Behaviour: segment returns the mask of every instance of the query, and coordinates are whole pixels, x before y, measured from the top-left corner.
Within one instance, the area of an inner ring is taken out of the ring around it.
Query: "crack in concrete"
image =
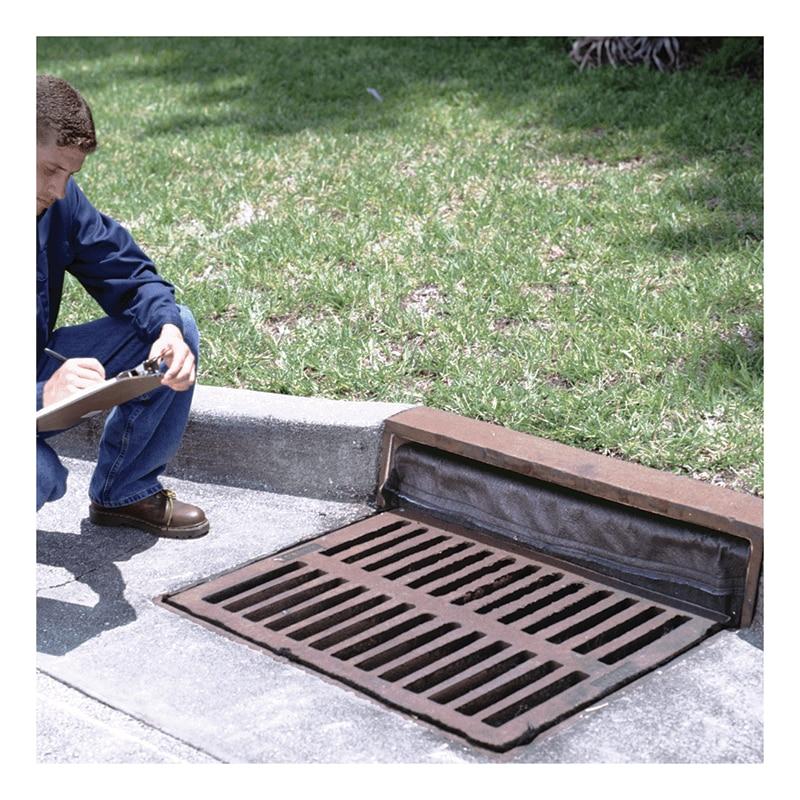
[[[36,593],[37,597],[41,592],[63,587],[79,580],[77,577],[70,580],[61,583],[45,586],[37,589]]]
[[[135,552],[139,549],[140,545],[135,545],[126,550],[117,558],[110,561],[95,566],[81,573],[66,581],[59,583],[38,588],[36,592],[37,596],[43,591],[59,588],[69,585],[76,582],[83,582],[84,577],[103,568],[117,561],[125,561]]]

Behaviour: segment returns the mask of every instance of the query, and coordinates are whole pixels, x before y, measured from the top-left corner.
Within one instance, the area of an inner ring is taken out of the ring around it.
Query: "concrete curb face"
[[[168,474],[184,479],[345,502],[366,502],[374,499],[382,429],[385,418],[413,406],[401,404],[333,400],[324,398],[307,398],[220,387],[197,386],[187,428],[180,451],[168,468]],[[95,461],[104,417],[96,417],[50,440],[61,456]]]

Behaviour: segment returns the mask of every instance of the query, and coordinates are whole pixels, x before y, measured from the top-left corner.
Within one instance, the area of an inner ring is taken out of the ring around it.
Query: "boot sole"
[[[186,539],[200,538],[208,533],[210,526],[208,519],[194,526],[178,528],[172,528],[160,526],[132,517],[107,511],[99,511],[90,505],[89,516],[92,523],[102,526],[109,526],[132,527],[143,530],[161,538]]]

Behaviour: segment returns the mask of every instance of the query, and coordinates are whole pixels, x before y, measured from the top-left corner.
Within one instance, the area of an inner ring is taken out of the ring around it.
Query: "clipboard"
[[[163,375],[159,369],[160,357],[146,360],[133,369],[122,372],[116,376],[86,388],[38,411],[36,415],[37,433],[61,430],[66,429],[115,406],[133,399],[160,386]]]

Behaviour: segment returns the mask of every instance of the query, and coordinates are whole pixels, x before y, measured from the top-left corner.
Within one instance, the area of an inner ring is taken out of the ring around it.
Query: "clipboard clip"
[[[122,371],[115,376],[117,379],[122,378],[128,378],[155,375],[159,373],[159,366],[161,361],[170,348],[168,347],[163,350],[158,356],[145,360],[140,364],[129,370]]]

